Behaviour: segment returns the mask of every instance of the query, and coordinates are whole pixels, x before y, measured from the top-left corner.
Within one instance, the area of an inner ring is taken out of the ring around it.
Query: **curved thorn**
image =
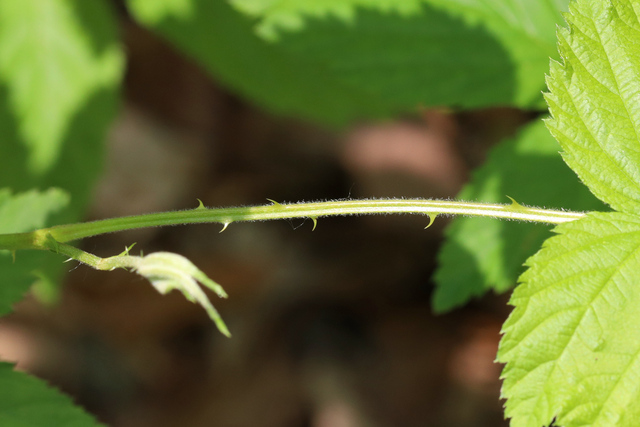
[[[127,247],[128,246],[125,246],[125,250],[117,256],[125,256],[129,255],[130,250],[136,245],[136,242],[134,242],[134,243]]]
[[[312,231],[316,231],[315,230],[317,226],[317,218],[315,217],[309,217],[313,222],[313,226]]]
[[[224,222],[222,229],[218,232],[221,233],[226,230],[230,223],[231,222],[226,222],[225,224]]]
[[[267,198],[266,200],[270,201],[272,204],[277,206],[282,207],[282,206],[283,205],[278,202],[272,199]]]
[[[203,203],[200,199],[197,199],[197,200],[199,204],[199,206],[195,209],[206,209],[206,208]]]
[[[511,197],[507,195],[506,196],[507,198],[511,200],[512,204],[510,205],[517,208],[522,208],[523,206],[516,201],[516,200]]]
[[[428,216],[430,220],[429,224],[425,227],[425,229],[429,228],[434,222],[438,214],[428,214]]]

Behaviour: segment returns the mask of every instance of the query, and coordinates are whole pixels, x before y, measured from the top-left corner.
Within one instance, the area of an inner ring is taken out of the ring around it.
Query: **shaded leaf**
[[[441,312],[459,306],[491,290],[501,293],[511,289],[516,283],[517,277],[524,271],[523,262],[540,248],[543,241],[551,235],[549,226],[530,223],[499,221],[493,219],[456,217],[446,230],[446,240],[439,253],[439,267],[435,275],[437,285],[433,301],[434,311]],[[529,125],[514,138],[503,141],[492,149],[485,164],[474,172],[471,181],[456,197],[461,200],[478,201],[493,203],[505,203],[508,195],[521,203],[555,209],[564,208],[578,211],[605,210],[604,206],[596,199],[563,162],[558,152],[559,146],[539,119]]]
[[[409,15],[404,15],[359,8],[351,23],[331,17],[322,19],[306,19],[303,30],[283,32],[273,44],[293,56],[313,62],[339,77],[340,81],[373,95],[384,105],[390,107],[389,112],[408,110],[414,110],[418,107],[447,106],[458,108],[477,108],[495,105],[514,104],[530,108],[534,103],[540,105],[544,71],[549,57],[544,60],[545,68],[537,75],[536,91],[526,102],[521,101],[512,59],[507,51],[484,27],[467,24],[463,19],[425,4]]]
[[[543,76],[548,69],[548,58],[557,56],[555,41],[555,26],[564,22],[559,11],[566,10],[568,1],[476,0],[339,0],[306,1],[302,0],[232,0],[237,8],[258,19],[257,33],[299,56],[322,63],[327,68],[336,71],[349,81],[400,105],[411,106],[416,104],[473,107],[502,104],[544,108],[540,93],[544,86]]]
[[[542,108],[543,75],[548,66],[548,56],[556,54],[553,34],[555,24],[561,21],[558,8],[567,1],[545,2],[536,6],[521,5],[513,0],[500,0],[510,7],[500,9],[479,1],[460,3],[452,1],[345,1],[233,2],[238,8],[258,20],[258,33],[266,37],[258,38],[254,30],[255,23],[230,8],[226,2],[211,2],[204,0],[129,0],[130,9],[139,21],[162,34],[202,64],[220,80],[256,103],[277,113],[338,125],[363,118],[377,118],[415,110],[421,106],[443,105],[468,108],[510,104],[534,108]],[[522,24],[518,21],[522,13],[528,17]]]
[[[65,396],[42,381],[21,372],[14,371],[12,364],[0,362],[0,409],[0,424],[4,427],[49,427],[54,426],[77,427],[88,427],[101,425],[81,409],[73,404],[70,398]]]
[[[259,38],[254,34],[251,21],[230,7],[225,1],[191,0],[127,0],[131,11],[138,21],[160,33],[201,64],[224,84],[261,106],[276,112],[332,124],[340,124],[359,117],[380,117],[390,110],[381,100],[357,87],[353,87],[342,81],[332,72],[321,65],[287,53]]]

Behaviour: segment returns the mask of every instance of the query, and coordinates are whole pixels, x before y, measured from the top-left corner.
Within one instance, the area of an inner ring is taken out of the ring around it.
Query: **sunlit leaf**
[[[122,55],[117,45],[111,44],[96,45],[88,33],[99,33],[108,22],[108,9],[97,0],[81,7],[82,0],[0,0],[0,85],[7,88],[9,104],[17,123],[18,134],[28,150],[28,165],[31,172],[41,174],[48,172],[56,162],[73,119],[96,93],[118,81],[122,66]],[[89,14],[97,14],[105,21],[96,28],[90,28],[86,25],[97,20]]]
[[[594,2],[579,0],[572,3],[567,20],[569,27],[559,32],[559,49],[564,62],[553,63],[548,81],[550,92],[547,97],[553,117],[547,124],[562,146],[564,159],[596,196],[621,212],[591,214],[587,218],[558,226],[555,231],[561,234],[546,241],[542,250],[530,259],[511,300],[515,308],[505,325],[498,360],[505,363],[503,394],[506,399],[506,415],[512,418],[512,426],[540,427],[553,422],[559,426],[636,426],[640,417],[640,334],[637,327],[640,322],[640,294],[638,282],[640,267],[640,165],[639,117],[640,69],[640,40],[639,3],[626,0]]]
[[[619,211],[640,213],[640,71],[640,24],[638,17],[640,7],[637,2],[619,0],[593,2],[581,0],[573,4],[572,13],[566,16],[570,27],[559,31],[558,38],[559,49],[564,59],[563,63],[553,62],[548,80],[549,92],[546,97],[553,118],[546,123],[562,147],[564,159],[596,196]]]
[[[542,427],[548,425],[555,417],[557,426],[636,426],[640,417],[640,328],[640,290],[638,274],[640,270],[640,220],[639,216],[620,213],[595,213],[582,220],[563,224],[554,230],[560,235],[548,239],[541,251],[527,262],[528,269],[521,277],[521,283],[514,291],[511,302],[516,307],[503,329],[504,336],[500,346],[498,361],[507,364],[504,370],[503,397],[507,398],[506,415],[512,418],[512,426]]]

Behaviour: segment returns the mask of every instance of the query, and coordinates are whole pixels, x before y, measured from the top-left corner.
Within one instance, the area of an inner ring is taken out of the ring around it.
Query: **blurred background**
[[[230,340],[219,334],[203,310],[176,294],[160,297],[145,280],[124,271],[104,273],[70,263],[58,304],[50,306],[30,295],[16,307],[16,312],[0,321],[0,357],[56,385],[107,425],[119,427],[184,426],[277,427],[442,426],[474,427],[506,425],[499,396],[501,366],[494,363],[501,325],[509,312],[507,297],[491,294],[449,314],[436,316],[431,313],[432,275],[446,219],[440,218],[427,230],[425,217],[383,216],[320,219],[314,232],[310,220],[233,224],[221,234],[217,224],[140,230],[87,239],[81,247],[100,256],[111,256],[136,241],[135,251],[171,251],[184,254],[228,291],[229,300],[213,300],[234,336]],[[120,30],[128,61],[119,115],[108,133],[106,166],[94,193],[87,220],[196,207],[198,197],[208,207],[263,204],[269,199],[286,202],[375,197],[454,198],[474,168],[482,162],[489,148],[533,117],[517,109],[497,108],[458,113],[444,109],[420,109],[390,121],[355,123],[342,129],[330,129],[269,114],[228,90],[164,40],[137,25],[117,2]]]

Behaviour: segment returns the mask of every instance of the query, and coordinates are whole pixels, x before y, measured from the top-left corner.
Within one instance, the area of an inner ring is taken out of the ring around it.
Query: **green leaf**
[[[543,104],[541,94],[549,56],[555,55],[554,26],[561,21],[559,10],[567,1],[525,2],[506,0],[490,2],[422,1],[355,0],[343,1],[234,2],[237,8],[260,20],[257,31],[263,38],[256,37],[253,22],[231,9],[225,1],[215,2],[204,0],[129,0],[130,9],[138,20],[162,34],[202,64],[221,81],[258,104],[277,113],[337,125],[363,118],[376,118],[414,110],[421,106],[443,105],[468,108],[510,104],[539,109]]]
[[[49,427],[53,426],[82,427],[101,426],[98,422],[80,408],[74,405],[71,399],[52,388],[45,383],[24,373],[13,370],[13,365],[0,362],[0,409],[0,424],[4,427]]]
[[[45,226],[47,217],[52,213],[60,210],[68,204],[69,198],[65,192],[58,189],[50,189],[45,192],[30,191],[12,196],[10,189],[4,188],[0,190],[0,233],[14,233],[31,231]]]
[[[406,107],[440,105],[468,107],[509,104],[527,108],[544,106],[540,93],[544,86],[543,76],[548,69],[548,58],[558,56],[555,44],[555,26],[563,22],[560,11],[566,9],[568,1],[474,0],[325,0],[312,2],[304,0],[232,0],[233,4],[240,10],[259,19],[257,33],[295,55],[320,63],[326,68],[336,72],[352,85],[362,87],[386,100]]]
[[[555,24],[561,22],[560,11],[567,10],[568,0],[546,0],[534,3],[520,0],[354,0],[322,0],[311,2],[300,0],[229,0],[235,7],[250,15],[260,17],[257,29],[259,34],[274,40],[282,30],[298,30],[304,27],[304,20],[310,17],[325,17],[331,15],[347,21],[353,20],[358,8],[367,8],[387,12],[394,12],[406,16],[418,12],[423,4],[436,5],[456,13],[487,22],[498,23],[507,28],[516,28],[518,32],[528,34],[533,38],[542,40],[555,47]]]
[[[93,1],[88,7],[83,0],[0,0],[0,83],[7,88],[9,105],[16,118],[18,134],[28,150],[28,170],[35,174],[47,173],[55,165],[72,120],[94,95],[119,80],[122,67],[122,53],[115,43],[97,45],[93,34],[104,32],[104,27],[110,24],[108,10],[102,1]],[[98,23],[93,29],[85,25],[89,22]]]
[[[115,116],[118,96],[118,89],[124,63],[124,56],[119,46],[117,28],[112,11],[104,0],[85,1],[79,0],[31,0],[23,2],[0,0],[0,21],[7,23],[0,26],[0,57],[7,60],[0,60],[0,133],[2,140],[0,147],[0,183],[17,191],[24,191],[34,188],[58,187],[67,190],[72,196],[70,208],[54,222],[69,222],[77,220],[83,211],[94,183],[101,169],[104,140],[107,128]],[[53,40],[46,41],[37,39],[40,30],[49,34]],[[43,10],[51,11],[53,15],[42,14],[36,6],[43,2]],[[38,31],[24,34],[37,26]],[[60,130],[49,134],[50,129]],[[32,109],[24,110],[30,104]],[[63,105],[58,105],[58,97]]]
[[[57,189],[51,189],[42,193],[34,191],[13,195],[8,189],[0,189],[0,233],[12,233],[29,231],[46,226],[49,217],[63,208],[69,203],[69,196],[64,192]],[[4,251],[0,251],[0,313],[0,317],[10,312],[13,304],[21,299],[42,271],[50,270],[52,260],[56,260],[55,265],[60,266],[60,257],[42,252],[30,251],[17,253],[15,262],[12,255]]]
[[[565,23],[561,13],[568,9],[569,0],[541,0],[537,1],[521,0],[425,0],[436,6],[463,18],[472,25],[480,24],[488,30],[508,53],[513,65],[513,71],[516,90],[514,92],[514,105],[526,108],[535,106],[545,108],[544,103],[540,103],[540,91],[544,89],[543,75],[547,73],[549,58],[558,58],[556,46],[556,27]]]
[[[456,217],[446,230],[446,240],[439,253],[439,267],[435,275],[437,285],[432,304],[436,312],[443,312],[464,304],[472,298],[480,296],[489,290],[501,293],[511,289],[516,283],[517,277],[524,271],[523,262],[540,248],[543,241],[551,235],[549,228],[542,225],[518,222],[497,221],[493,219]],[[494,203],[505,203],[508,196],[528,205],[570,209],[578,211],[605,210],[604,206],[588,190],[566,166],[558,153],[559,147],[542,122],[538,120],[526,127],[514,138],[502,142],[492,149],[485,164],[473,173],[471,181],[458,195],[456,199]]]
[[[319,64],[289,54],[259,38],[254,34],[250,20],[234,10],[224,1],[194,0],[128,0],[130,10],[137,20],[166,37],[183,51],[197,60],[223,83],[263,107],[278,113],[334,124],[341,124],[360,117],[378,117],[388,113],[389,109],[381,100],[359,88],[350,86],[329,70]]]
[[[151,25],[155,25],[167,19],[176,18],[187,20],[194,16],[194,5],[192,0],[128,0],[129,6],[141,21]]]
[[[620,0],[614,1],[592,1],[580,0],[571,4],[571,13],[566,16],[569,27],[558,32],[558,45],[564,63],[553,62],[547,82],[550,92],[546,97],[553,118],[546,123],[563,148],[563,158],[597,197],[619,211],[640,213],[640,149],[638,142],[640,131],[640,38],[639,6],[637,2]]]
[[[546,96],[553,118],[546,123],[564,150],[563,158],[597,197],[621,212],[589,214],[586,218],[559,226],[555,230],[559,235],[546,241],[541,251],[527,261],[528,269],[523,275],[510,301],[516,307],[504,326],[498,361],[505,363],[503,395],[507,399],[506,415],[512,418],[512,426],[539,427],[553,422],[560,426],[636,426],[640,415],[640,335],[637,327],[640,320],[640,289],[636,280],[640,269],[639,162],[640,158],[638,95],[640,87],[640,38],[639,5],[626,0],[595,2],[576,0],[566,18],[570,28],[558,31],[559,49],[564,63],[552,63],[548,83],[550,91]]]
[[[506,415],[512,418],[512,426],[542,427],[553,421],[559,426],[637,426],[640,418],[640,313],[640,287],[637,280],[640,267],[640,216],[617,213],[592,213],[583,219],[558,226],[554,231],[560,235],[548,239],[541,251],[527,261],[528,270],[521,276],[521,283],[514,292],[510,302],[516,307],[504,326],[497,360],[505,364],[503,397],[507,398]]]
[[[0,136],[0,184],[16,191],[27,191],[33,188],[60,187],[72,196],[68,208],[50,218],[49,225],[78,220],[86,207],[95,181],[101,170],[105,133],[116,112],[119,83],[124,63],[114,16],[106,0],[32,0],[26,1],[0,0]],[[0,280],[2,284],[0,313],[7,313],[10,305],[21,297],[36,277],[28,271],[51,280],[60,275],[62,264],[56,255],[35,253],[18,253],[16,264],[7,256],[0,256]]]

